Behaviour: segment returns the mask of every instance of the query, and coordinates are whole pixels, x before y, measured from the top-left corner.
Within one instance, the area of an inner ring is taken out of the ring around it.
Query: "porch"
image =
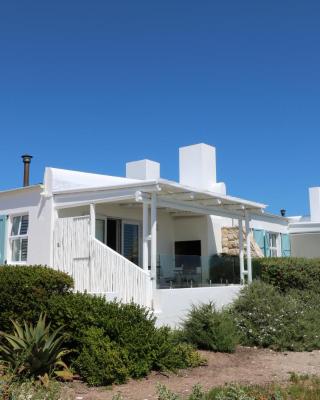
[[[250,218],[253,213],[261,213],[264,206],[223,195],[197,191],[169,182],[163,182],[143,187],[121,188],[110,190],[102,190],[80,194],[68,193],[61,193],[56,199],[55,229],[54,264],[58,267],[67,263],[63,261],[62,248],[64,253],[73,251],[73,258],[67,262],[72,266],[72,274],[83,282],[78,289],[98,293],[110,293],[124,301],[130,301],[130,297],[144,305],[152,304],[155,289],[191,288],[235,284],[252,280],[252,268],[250,238]],[[245,239],[247,246],[246,263],[244,256],[244,240],[243,229],[239,229],[239,242],[240,246],[238,266],[228,272],[217,267],[215,256],[218,252],[216,242],[217,232],[214,232],[213,216],[220,216],[237,219],[239,227],[244,227],[247,234]],[[66,246],[62,245],[64,235],[75,236],[74,241]],[[70,220],[70,232],[67,234],[61,223]],[[87,221],[81,229],[82,233],[79,238],[79,221]],[[130,288],[136,286],[134,297]]]

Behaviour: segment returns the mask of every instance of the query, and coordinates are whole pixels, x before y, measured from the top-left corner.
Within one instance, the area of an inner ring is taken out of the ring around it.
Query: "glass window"
[[[28,253],[28,233],[29,219],[28,215],[24,215],[18,216],[13,217],[12,222],[12,226],[10,238],[11,246],[11,261],[16,262],[26,262]]]
[[[278,253],[277,255],[277,234],[275,233],[269,233],[270,249],[270,256],[273,257],[277,257]]]
[[[139,225],[137,224],[125,223],[123,225],[123,255],[132,262],[136,264],[137,266],[139,263]]]

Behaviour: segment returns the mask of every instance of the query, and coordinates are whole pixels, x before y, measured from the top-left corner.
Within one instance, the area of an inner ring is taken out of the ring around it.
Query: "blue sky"
[[[27,152],[34,155],[31,177],[33,183],[41,181],[45,165],[110,174],[123,175],[126,161],[149,158],[160,162],[163,178],[178,179],[178,146],[202,142],[217,146],[218,180],[226,182],[229,194],[270,204],[270,211],[276,212],[283,207],[291,214],[308,213],[307,187],[320,185],[319,161],[320,139],[320,1],[273,1],[240,0],[213,1],[164,0],[160,1],[89,0],[22,1],[9,0],[0,3],[0,134],[1,140],[0,189],[20,186],[22,176],[21,154]]]

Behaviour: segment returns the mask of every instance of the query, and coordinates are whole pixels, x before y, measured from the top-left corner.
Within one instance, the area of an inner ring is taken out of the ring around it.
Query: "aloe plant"
[[[46,316],[41,314],[37,323],[35,326],[26,322],[22,325],[16,321],[12,321],[14,328],[13,334],[0,332],[2,339],[0,346],[0,360],[10,368],[14,374],[21,374],[34,377],[42,376],[46,374],[55,374],[64,377],[69,371],[62,359],[69,351],[61,347],[64,339],[60,333],[63,327],[61,327],[50,333],[50,323],[46,325]]]

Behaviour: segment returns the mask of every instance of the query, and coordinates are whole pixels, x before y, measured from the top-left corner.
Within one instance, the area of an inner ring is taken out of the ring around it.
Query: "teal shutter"
[[[7,217],[5,216],[0,216],[0,265],[3,265],[5,262],[5,257],[6,231],[6,227]]]
[[[290,257],[291,255],[291,247],[290,238],[289,234],[281,234],[281,253],[282,257]]]
[[[254,229],[253,232],[254,239],[256,243],[257,243],[261,250],[264,255],[266,255],[265,242],[265,231],[263,230]]]
[[[271,256],[270,249],[270,239],[269,232],[265,232],[265,255],[266,257],[270,257]]]

